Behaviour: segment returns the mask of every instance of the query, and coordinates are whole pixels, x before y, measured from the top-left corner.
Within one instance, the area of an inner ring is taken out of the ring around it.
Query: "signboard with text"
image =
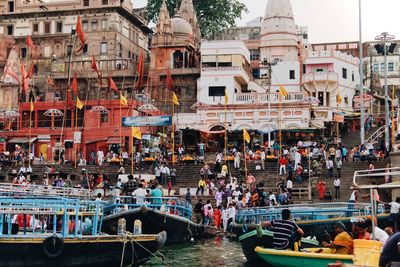
[[[147,117],[123,117],[122,120],[122,126],[127,127],[132,127],[153,126],[167,126],[172,125],[172,116],[151,116]]]

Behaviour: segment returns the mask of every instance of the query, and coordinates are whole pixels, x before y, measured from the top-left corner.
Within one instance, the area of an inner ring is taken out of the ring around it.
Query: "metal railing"
[[[240,103],[240,102],[253,103],[269,103],[267,102],[275,103],[279,103],[279,93],[270,93],[272,94],[266,93],[239,93],[235,94],[235,102]],[[303,93],[288,93],[288,96],[283,98],[282,101],[283,103],[288,102],[299,102],[305,99],[305,94]]]
[[[105,215],[109,215],[123,212],[127,212],[130,210],[139,208],[145,205],[147,207],[151,209],[156,209],[167,214],[175,215],[181,217],[191,220],[192,216],[192,205],[186,201],[186,200],[174,197],[132,197],[126,196],[128,197],[114,197],[114,203],[104,207],[104,211]]]
[[[65,197],[86,198],[90,198],[92,195],[92,191],[87,189],[74,188],[66,187],[58,187],[39,185],[35,185],[31,184],[27,185],[15,184],[4,183],[0,183],[0,196],[44,196]]]
[[[84,231],[83,226],[83,218],[90,218],[90,230],[85,233],[89,235],[98,235],[101,227],[104,203],[93,201],[83,201],[78,199],[58,198],[52,198],[26,197],[16,198],[0,197],[0,236],[9,236],[19,234],[21,227],[23,230],[23,234],[31,233],[44,234],[58,234],[64,237],[69,236],[81,236]],[[35,222],[41,222],[37,224]],[[71,223],[74,223],[72,227]],[[39,225],[39,229],[36,227]]]
[[[270,207],[260,207],[241,209],[236,213],[236,222],[241,223],[253,223],[257,224],[265,221],[269,221],[278,219],[282,219],[281,214],[283,209],[290,209],[292,217],[295,221],[309,221],[324,220],[334,218],[339,218],[357,216],[366,216],[371,214],[371,207],[369,204],[361,203],[357,204],[351,203],[325,203],[323,204],[293,205]],[[379,213],[384,213],[384,208],[381,204],[378,209]]]
[[[371,170],[365,170],[355,171],[353,177],[353,186],[356,187],[361,184],[358,184],[358,180],[359,178],[372,177],[378,177],[382,178],[382,183],[386,182],[384,181],[385,177],[390,176],[399,175],[400,177],[400,167],[391,167],[389,168],[383,168]]]

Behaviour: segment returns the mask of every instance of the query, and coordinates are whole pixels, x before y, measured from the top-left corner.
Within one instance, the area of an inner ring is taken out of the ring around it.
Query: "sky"
[[[291,0],[292,7],[295,17],[296,24],[300,26],[307,26],[309,33],[309,40],[313,43],[326,42],[355,41],[359,39],[358,12],[358,0]],[[375,37],[383,32],[387,32],[400,39],[400,0],[361,0],[362,4],[362,13],[363,41],[373,41]],[[239,0],[246,5],[249,11],[247,14],[243,14],[242,19],[237,22],[237,26],[242,26],[248,21],[254,18],[264,15],[267,0]],[[144,6],[148,0],[132,0],[135,7]]]

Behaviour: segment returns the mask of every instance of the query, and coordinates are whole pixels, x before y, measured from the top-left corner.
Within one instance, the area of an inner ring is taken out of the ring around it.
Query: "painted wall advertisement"
[[[167,126],[172,125],[172,116],[151,116],[147,117],[123,117],[122,120],[122,126],[127,127],[133,127],[154,126]]]

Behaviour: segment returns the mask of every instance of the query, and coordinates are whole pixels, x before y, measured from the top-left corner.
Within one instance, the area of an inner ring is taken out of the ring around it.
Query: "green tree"
[[[246,6],[238,0],[193,0],[194,7],[197,13],[197,18],[199,22],[202,35],[203,38],[209,39],[213,39],[215,33],[222,29],[229,27],[234,26],[236,19],[241,18],[243,12],[247,12],[248,11]],[[159,11],[163,0],[148,0],[148,12],[150,21],[156,22],[158,17]],[[171,16],[175,13],[175,9],[180,6],[181,0],[167,0],[167,5]]]

